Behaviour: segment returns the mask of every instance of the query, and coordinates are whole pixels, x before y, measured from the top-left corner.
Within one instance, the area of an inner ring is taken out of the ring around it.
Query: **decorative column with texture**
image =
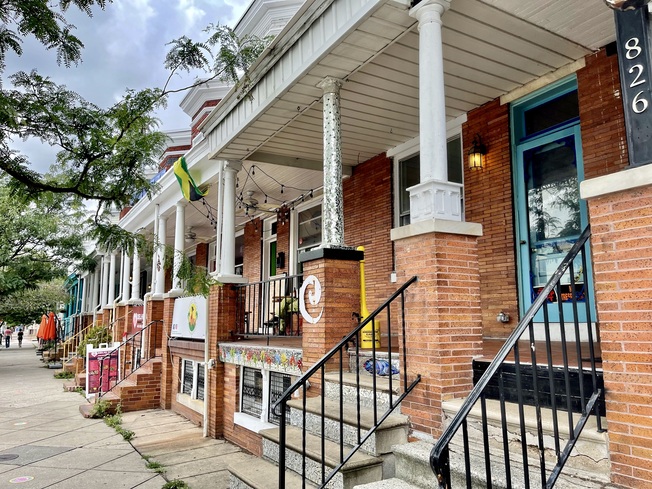
[[[162,299],[165,292],[165,270],[164,266],[165,256],[166,228],[167,218],[159,214],[158,221],[158,232],[156,237],[157,241],[155,271],[154,269],[155,276],[156,274],[155,285],[154,298],[158,299]]]
[[[229,161],[224,168],[223,213],[223,223],[221,237],[221,267],[219,275],[221,279],[223,278],[236,277],[235,272],[235,212],[236,190],[236,176],[242,165],[240,161]]]
[[[134,245],[133,258],[132,285],[130,301],[133,302],[140,302],[140,259],[137,240]]]
[[[340,114],[340,89],[342,85],[342,81],[332,77],[326,77],[317,86],[323,90],[323,170],[324,188],[322,224],[322,247],[327,248],[344,246],[344,229],[342,175],[341,131]]]
[[[181,279],[177,276],[181,267],[184,256],[185,246],[185,212],[186,202],[177,202],[176,207],[175,232],[174,251],[173,274],[172,281],[173,285],[170,294],[177,296],[181,295],[182,291]]]

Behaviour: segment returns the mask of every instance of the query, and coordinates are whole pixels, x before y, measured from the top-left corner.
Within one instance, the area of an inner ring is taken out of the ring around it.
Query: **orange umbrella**
[[[48,317],[47,322],[42,338],[45,341],[56,340],[56,335],[55,316],[53,312],[50,312]]]
[[[36,337],[40,339],[43,338],[43,334],[45,330],[47,323],[47,316],[43,313],[42,317],[39,328],[38,328]]]

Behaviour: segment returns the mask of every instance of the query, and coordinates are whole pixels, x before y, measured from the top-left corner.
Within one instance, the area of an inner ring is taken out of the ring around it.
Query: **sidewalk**
[[[20,350],[13,340],[10,349],[0,349],[0,487],[12,487],[16,484],[25,489],[47,488],[66,489],[107,487],[118,488],[160,489],[169,480],[182,479],[195,489],[228,487],[228,473],[225,469],[229,463],[241,463],[250,457],[234,446],[221,440],[203,438],[201,429],[171,411],[155,410],[123,414],[123,428],[134,431],[135,435],[130,444],[101,420],[84,419],[79,412],[79,405],[86,401],[79,393],[63,392],[63,380],[53,379],[54,370],[47,369],[36,355],[32,342],[26,337]],[[146,467],[147,463],[140,454],[163,465],[165,477],[153,470]]]

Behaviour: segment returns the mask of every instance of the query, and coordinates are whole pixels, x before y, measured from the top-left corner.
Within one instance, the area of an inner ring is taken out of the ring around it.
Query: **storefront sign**
[[[86,362],[87,367],[86,384],[86,397],[90,397],[99,392],[101,387],[102,392],[107,392],[111,387],[119,378],[120,352],[118,347],[120,343],[115,343],[110,347],[102,347],[94,349],[91,344],[87,345]]]
[[[652,98],[650,44],[648,11],[646,7],[633,10],[615,12],[616,26],[616,40],[617,44],[627,140],[628,144],[630,165],[637,166],[652,163]]]
[[[206,298],[201,296],[186,297],[175,299],[171,332],[171,337],[176,337],[198,339],[205,339],[207,326],[208,307]]]

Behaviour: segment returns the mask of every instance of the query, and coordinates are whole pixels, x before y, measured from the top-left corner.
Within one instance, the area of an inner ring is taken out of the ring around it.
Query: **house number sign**
[[[633,10],[615,12],[616,26],[616,35],[624,110],[630,165],[637,166],[652,163],[652,88],[648,8],[644,7]]]

